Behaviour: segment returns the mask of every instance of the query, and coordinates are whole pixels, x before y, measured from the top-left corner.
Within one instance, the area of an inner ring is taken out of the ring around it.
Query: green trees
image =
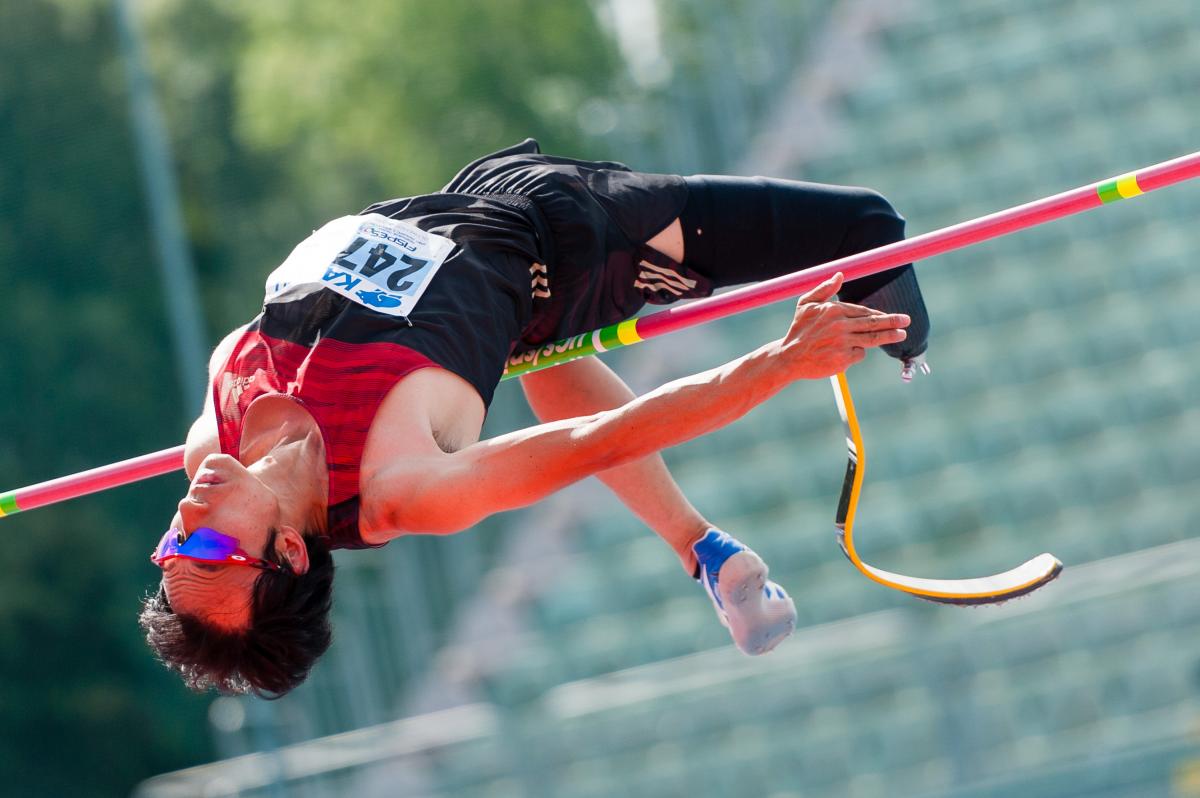
[[[0,337],[4,368],[0,370],[0,481],[7,489],[174,443],[182,434],[176,384],[167,349],[158,280],[147,235],[109,16],[98,12],[65,16],[49,3],[11,3],[0,9],[0,188],[0,279],[5,285]],[[15,795],[107,795],[127,786],[149,769],[188,762],[208,748],[202,730],[204,701],[183,696],[139,649],[142,644],[133,620],[140,593],[154,577],[145,559],[154,529],[166,523],[178,477],[3,521],[0,574],[0,768],[5,774],[4,792]]]
[[[315,0],[292,2],[197,4],[176,1],[160,4],[146,22],[147,39],[177,142],[182,180],[204,271],[226,271],[208,283],[216,327],[229,328],[257,310],[260,281],[300,237],[330,217],[356,211],[376,199],[435,191],[469,160],[533,134],[547,150],[581,151],[575,120],[581,103],[609,91],[617,65],[614,46],[598,27],[584,0],[557,3],[517,0],[487,3],[359,2],[348,8]],[[227,319],[221,314],[232,306],[240,311]]]

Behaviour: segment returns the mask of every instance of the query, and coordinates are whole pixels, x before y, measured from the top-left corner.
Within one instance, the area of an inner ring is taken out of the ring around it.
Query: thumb
[[[798,301],[799,305],[825,302],[833,298],[837,293],[841,287],[843,280],[843,274],[838,272],[824,282],[802,295]]]

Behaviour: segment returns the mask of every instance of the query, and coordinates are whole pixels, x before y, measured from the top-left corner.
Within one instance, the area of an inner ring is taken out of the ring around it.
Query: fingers
[[[874,347],[901,342],[907,338],[907,332],[903,329],[886,329],[851,334],[851,338],[853,347]]]
[[[906,328],[912,322],[907,314],[897,314],[874,313],[872,315],[854,316],[845,319],[843,323],[850,332],[867,332],[871,331]]]
[[[849,338],[855,347],[873,347],[902,342],[907,336],[906,328],[912,321],[907,314],[888,314],[880,313],[875,315],[852,317],[841,321],[849,333]]]
[[[830,278],[803,295],[802,295],[797,304],[802,305],[812,303],[820,303],[825,302],[833,298],[841,287],[843,281],[843,277],[842,273],[838,272]]]

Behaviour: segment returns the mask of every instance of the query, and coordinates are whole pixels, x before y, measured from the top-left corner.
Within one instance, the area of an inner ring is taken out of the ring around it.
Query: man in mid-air
[[[759,178],[643,174],[619,164],[546,156],[529,140],[469,164],[439,193],[384,202],[327,224],[299,245],[268,278],[262,312],[221,341],[212,357],[206,407],[187,437],[185,463],[191,486],[151,558],[163,569],[160,589],[145,600],[140,619],[152,647],[192,688],[280,695],[300,683],[329,644],[333,565],[329,549],[377,547],[400,535],[456,533],[499,511],[526,506],[584,477],[596,475],[676,552],[685,571],[703,585],[738,648],[751,655],[769,651],[795,628],[795,606],[754,552],[712,524],[682,495],[657,452],[728,424],[793,381],[826,377],[844,370],[877,346],[910,365],[924,353],[929,322],[911,265],[843,285],[837,275],[801,298],[786,334],[722,366],[636,396],[600,359],[586,358],[521,377],[526,395],[541,424],[481,441],[480,427],[508,358],[628,318],[645,305],[708,295],[716,288],[765,279],[903,239],[904,220],[880,194],[863,189]]]

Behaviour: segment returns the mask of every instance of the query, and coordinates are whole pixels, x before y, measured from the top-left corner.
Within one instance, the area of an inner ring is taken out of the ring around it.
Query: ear
[[[275,550],[279,557],[288,563],[295,574],[305,574],[309,567],[309,561],[307,549],[301,532],[293,527],[285,525],[279,528],[275,541]]]

